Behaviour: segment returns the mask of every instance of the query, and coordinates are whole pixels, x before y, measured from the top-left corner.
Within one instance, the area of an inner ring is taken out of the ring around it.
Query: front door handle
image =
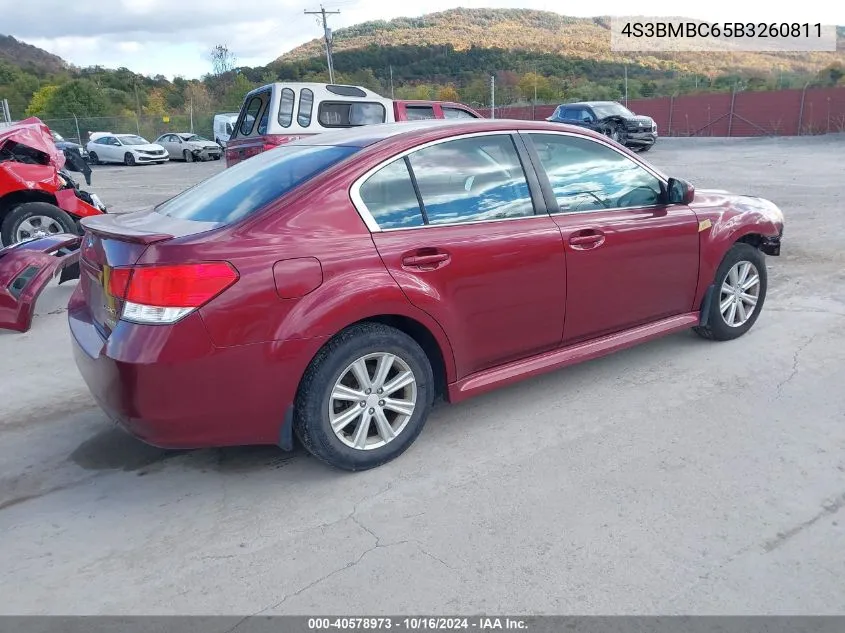
[[[581,250],[599,247],[605,240],[605,235],[600,231],[592,229],[584,229],[586,230],[579,231],[570,236],[569,242],[572,247]]]
[[[405,256],[402,260],[402,264],[407,267],[425,268],[436,267],[440,264],[447,262],[450,257],[447,253],[432,253],[434,254],[415,255]]]

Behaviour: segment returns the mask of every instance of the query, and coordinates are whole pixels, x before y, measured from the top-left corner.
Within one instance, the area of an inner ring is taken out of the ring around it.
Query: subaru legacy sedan
[[[70,301],[68,315],[78,367],[96,400],[112,419],[149,444],[177,448],[273,443],[290,450],[296,437],[313,455],[336,467],[355,471],[375,467],[399,456],[420,435],[436,397],[453,403],[501,386],[687,328],[722,342],[745,334],[760,316],[767,290],[766,255],[778,255],[784,220],[776,204],[760,198],[698,190],[684,180],[666,175],[614,141],[593,131],[543,122],[478,120],[419,122],[370,126],[304,138],[247,160],[146,211],[84,219],[80,281]]]

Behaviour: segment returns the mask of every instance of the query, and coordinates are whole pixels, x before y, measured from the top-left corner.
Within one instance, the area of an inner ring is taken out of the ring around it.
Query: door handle
[[[431,254],[405,256],[402,260],[402,265],[409,267],[435,267],[439,264],[447,262],[450,258],[449,253],[435,253]]]
[[[598,247],[604,242],[605,236],[602,232],[591,229],[585,229],[587,230],[580,231],[570,236],[569,241],[570,245],[581,250]]]

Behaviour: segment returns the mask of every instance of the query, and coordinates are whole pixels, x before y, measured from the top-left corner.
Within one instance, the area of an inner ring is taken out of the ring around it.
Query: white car
[[[94,133],[90,135],[91,139],[86,146],[91,164],[114,163],[122,163],[128,166],[150,163],[161,164],[169,160],[168,152],[160,145],[152,143],[137,135],[129,134]]]

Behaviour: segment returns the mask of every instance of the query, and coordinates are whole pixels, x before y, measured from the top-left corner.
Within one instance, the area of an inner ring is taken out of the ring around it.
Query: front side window
[[[252,134],[255,127],[255,123],[267,97],[268,93],[261,93],[252,97],[247,104],[238,131],[240,136],[247,137]]]
[[[406,106],[406,117],[408,121],[436,119],[435,114],[432,106]]]
[[[445,106],[441,108],[445,119],[473,119],[478,118],[466,110],[458,108]]]
[[[340,146],[328,146],[286,145],[269,152],[262,153],[222,171],[159,205],[155,210],[160,214],[180,219],[227,224],[248,216],[335,164],[356,152],[360,148]]]
[[[308,127],[311,122],[314,97],[313,96],[313,91],[307,88],[303,88],[300,93],[300,99],[297,120],[300,127]]]
[[[441,224],[471,222],[531,216],[534,212],[526,177],[513,140],[509,135],[501,134],[458,139],[441,143],[417,151],[408,156],[417,182],[425,213],[430,224]]]
[[[294,106],[295,95],[293,90],[289,88],[284,88],[281,92],[279,112],[278,117],[278,121],[281,126],[285,128],[289,127],[292,123]]]
[[[332,128],[341,128],[373,124],[384,123],[386,116],[386,109],[381,103],[359,102],[322,102],[318,109],[318,121],[323,127]]]
[[[580,212],[620,208],[633,208],[659,205],[662,199],[661,181],[628,157],[608,147],[590,139],[564,135],[528,133],[538,154],[543,168],[548,177],[561,212]]]
[[[361,186],[359,192],[361,199],[381,229],[409,228],[424,225],[424,220],[405,160],[401,158],[390,163],[368,178]]]

